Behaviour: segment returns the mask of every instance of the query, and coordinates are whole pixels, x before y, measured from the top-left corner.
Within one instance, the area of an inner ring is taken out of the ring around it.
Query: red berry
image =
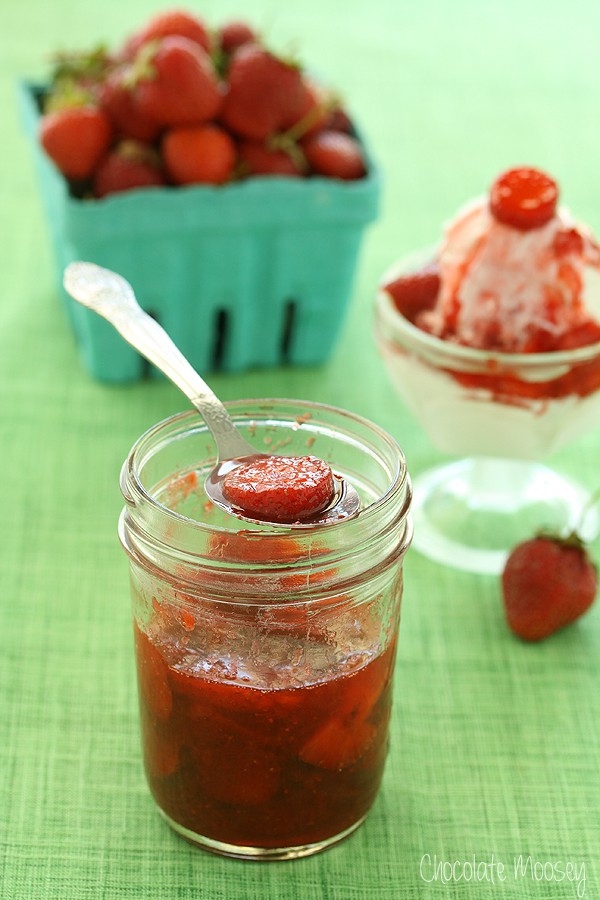
[[[579,618],[593,603],[597,590],[597,570],[582,542],[575,535],[565,539],[549,536],[539,536],[517,546],[508,557],[502,577],[503,596],[506,618],[509,626],[516,635],[528,641],[541,640]]]
[[[340,131],[347,133],[351,133],[353,129],[353,123],[348,113],[341,106],[337,105],[330,112],[328,117],[327,126],[330,130]]]
[[[363,177],[366,173],[366,166],[361,147],[357,140],[348,134],[331,130],[323,130],[302,144],[308,162],[314,173],[328,177],[346,180],[354,180]]]
[[[509,170],[500,175],[493,184],[490,190],[490,210],[496,220],[515,229],[525,231],[541,227],[551,220],[555,213],[558,197],[558,188],[556,182],[548,174],[533,168],[522,167]]]
[[[318,84],[304,76],[302,80],[303,90],[299,107],[294,120],[286,124],[287,132],[294,140],[307,139],[326,128],[330,117],[332,100]]]
[[[210,51],[210,38],[206,26],[199,18],[188,12],[176,9],[157,14],[149,20],[145,26],[128,40],[123,51],[123,57],[133,59],[140,48],[150,41],[169,36],[177,36],[184,37],[198,44],[206,51]]]
[[[220,119],[227,128],[240,137],[261,141],[287,128],[300,117],[305,99],[305,90],[299,68],[283,61],[255,42],[240,46],[232,55],[228,73],[228,83]]]
[[[200,124],[214,118],[218,113],[222,100],[221,91],[215,71],[209,56],[199,45],[186,38],[174,36],[165,38],[142,48],[134,65],[140,72],[134,86],[136,107],[140,115],[162,127],[171,127]]]
[[[260,459],[237,468],[224,478],[223,493],[227,500],[246,514],[270,521],[291,522],[313,515],[323,509],[332,498],[334,487],[332,471],[324,461],[312,456],[298,457],[273,456]]]
[[[403,274],[383,286],[385,291],[391,296],[398,311],[410,321],[414,321],[418,314],[433,307],[436,301],[440,287],[440,270],[437,262],[431,262],[421,269],[410,273]]]
[[[184,127],[168,131],[163,140],[162,149],[166,168],[171,180],[177,184],[205,183],[214,184],[223,184],[231,178],[236,158],[236,150],[234,142],[228,133],[216,125],[210,123],[204,125]]]
[[[98,163],[107,150],[112,139],[112,129],[106,114],[100,109],[90,106],[77,106],[60,109],[44,115],[40,120],[39,139],[45,151],[66,178],[73,180],[85,180],[91,176]]]
[[[132,65],[123,65],[112,71],[100,86],[99,93],[99,102],[113,123],[116,130],[122,137],[132,138],[145,142],[151,142],[158,136],[160,129],[159,125],[139,111],[136,100],[135,84],[129,82],[132,77]]]
[[[260,176],[275,175],[297,177],[302,175],[301,167],[298,162],[293,159],[292,155],[284,150],[267,147],[264,143],[256,141],[244,141],[239,144],[238,152],[241,165],[241,176]]]
[[[144,187],[157,187],[165,184],[165,180],[158,162],[156,153],[153,148],[135,140],[128,140],[122,142],[105,157],[98,166],[93,181],[93,191],[95,196],[100,198],[113,193],[117,193]]]
[[[299,751],[300,759],[320,768],[338,770],[353,765],[373,747],[377,745],[378,729],[387,722],[387,717],[384,711],[389,700],[389,688],[394,656],[392,647],[368,666],[347,677],[343,696],[339,696],[335,709],[308,738]]]
[[[578,256],[582,256],[584,249],[584,241],[580,232],[575,228],[562,230],[557,232],[553,241],[553,249],[557,256],[565,256],[571,254]]]
[[[257,41],[257,36],[255,31],[249,24],[242,20],[231,20],[223,25],[220,30],[220,45],[223,52],[228,54],[231,53],[244,44]]]

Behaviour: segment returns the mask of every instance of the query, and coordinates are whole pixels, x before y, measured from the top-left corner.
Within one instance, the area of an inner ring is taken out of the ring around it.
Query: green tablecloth
[[[108,388],[88,378],[80,364],[56,291],[52,260],[28,148],[20,130],[14,92],[16,78],[42,76],[49,50],[121,38],[160,3],[6,1],[0,8],[2,141],[0,276],[0,452],[2,460],[0,678],[0,896],[5,900],[83,900],[87,898],[303,898],[517,898],[527,900],[600,896],[599,608],[568,630],[539,646],[522,645],[504,627],[497,579],[458,573],[409,553],[389,759],[382,792],[367,822],[349,841],[320,856],[294,863],[258,865],[218,859],[191,847],[171,833],[155,812],[146,787],[140,761],[126,561],[116,539],[119,467],[133,440],[152,423],[186,406],[176,389],[163,382]],[[253,371],[242,376],[214,375],[212,384],[222,397],[280,395],[322,400],[369,416],[393,433],[404,447],[413,475],[441,459],[385,381],[370,335],[372,296],[380,273],[397,257],[437,238],[440,226],[466,198],[483,191],[499,169],[522,161],[541,165],[559,177],[565,199],[581,218],[600,231],[599,149],[600,145],[600,8],[595,0],[559,4],[530,0],[484,3],[479,0],[376,0],[370,3],[256,0],[241,3],[206,1],[201,8],[212,23],[242,13],[263,26],[276,46],[300,46],[303,60],[343,90],[386,175],[381,218],[367,235],[347,324],[330,363],[314,369]],[[549,462],[592,488],[599,484],[600,427]],[[470,864],[484,881],[469,881]]]

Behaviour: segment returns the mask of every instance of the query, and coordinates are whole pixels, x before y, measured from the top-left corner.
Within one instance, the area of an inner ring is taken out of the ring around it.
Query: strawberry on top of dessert
[[[590,292],[600,294],[600,248],[588,228],[576,222],[566,208],[557,206],[558,190],[555,180],[538,169],[521,167],[504,172],[494,182],[488,196],[469,202],[447,226],[435,260],[427,266],[427,279],[422,271],[405,274],[384,286],[400,312],[416,325],[438,337],[474,348],[511,353],[527,353],[566,350],[600,341],[600,326],[588,304]],[[599,283],[590,291],[593,276]]]

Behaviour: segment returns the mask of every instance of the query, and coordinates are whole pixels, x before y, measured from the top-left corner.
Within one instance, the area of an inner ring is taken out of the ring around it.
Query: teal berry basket
[[[341,328],[351,293],[364,230],[377,217],[380,188],[379,174],[369,156],[366,177],[349,182],[317,177],[305,178],[257,177],[220,187],[200,186],[144,189],[97,199],[79,199],[71,195],[68,184],[42,150],[37,138],[42,88],[26,83],[20,86],[22,118],[32,145],[54,254],[61,294],[86,370],[101,382],[137,381],[149,372],[147,363],[102,319],[74,302],[64,291],[61,278],[65,265],[75,260],[91,261],[119,272],[132,283],[140,304],[159,321],[198,371],[241,371],[255,367],[321,364],[329,357]]]

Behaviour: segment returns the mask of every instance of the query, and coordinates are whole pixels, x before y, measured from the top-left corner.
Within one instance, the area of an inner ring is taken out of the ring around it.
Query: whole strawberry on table
[[[502,576],[502,588],[504,607],[507,622],[512,632],[526,641],[539,641],[577,620],[590,608],[596,597],[598,585],[598,574],[597,569],[582,539],[575,530],[565,537],[549,534],[540,534],[516,546],[509,555]]]
[[[43,148],[68,181],[75,196],[97,198],[138,187],[193,184],[221,185],[248,177],[276,175],[298,178],[316,176],[346,180],[360,179],[367,174],[367,161],[352,123],[339,101],[311,78],[297,61],[288,60],[268,49],[254,29],[245,21],[230,21],[211,31],[199,17],[182,10],[171,10],[152,17],[114,53],[102,49],[57,56],[51,81],[43,96],[38,135]]]

